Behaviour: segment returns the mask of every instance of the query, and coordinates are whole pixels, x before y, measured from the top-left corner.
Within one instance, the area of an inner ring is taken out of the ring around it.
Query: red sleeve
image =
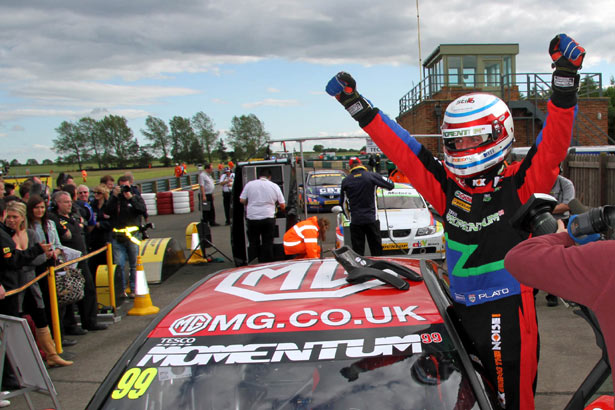
[[[443,167],[409,132],[380,112],[364,129],[383,152],[404,173],[411,183],[437,211],[441,215],[445,214],[446,202],[445,190],[446,174]]]
[[[531,158],[525,157],[529,164],[518,192],[521,202],[525,203],[533,193],[549,193],[559,173],[559,165],[565,158],[571,141],[574,122],[577,106],[565,109],[555,106],[550,100],[547,104],[548,115],[544,126],[536,140],[536,154]]]

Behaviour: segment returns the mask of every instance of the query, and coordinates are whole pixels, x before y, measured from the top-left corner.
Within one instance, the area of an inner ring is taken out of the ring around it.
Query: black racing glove
[[[356,91],[356,82],[351,75],[345,72],[340,72],[327,83],[326,92],[330,95],[336,98],[359,124],[362,127],[366,126],[378,113],[378,109],[373,107],[371,103]]]
[[[552,39],[549,46],[549,52],[553,61],[552,65],[555,69],[552,79],[552,86],[553,92],[551,100],[557,106],[563,108],[569,108],[576,105],[580,77],[577,72],[581,68],[585,53],[585,49],[578,44],[575,40],[565,34],[559,34]]]

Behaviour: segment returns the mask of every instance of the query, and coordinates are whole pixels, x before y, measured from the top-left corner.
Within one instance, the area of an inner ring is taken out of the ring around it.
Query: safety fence
[[[49,288],[50,309],[52,321],[52,331],[58,355],[63,352],[61,340],[61,336],[58,300],[56,284],[56,272],[61,270],[66,267],[86,260],[101,253],[106,252],[106,257],[108,277],[108,283],[111,307],[115,315],[117,308],[115,298],[114,274],[111,242],[107,245],[89,253],[56,266],[52,266],[44,272],[40,274],[27,283],[20,287],[6,292],[7,297],[22,292],[43,278],[47,276]],[[94,283],[96,283],[95,277],[96,273],[94,271]]]
[[[563,163],[564,175],[572,181],[575,187],[575,197],[586,206],[595,207],[615,204],[615,155],[604,153],[591,155],[587,154],[569,154],[567,158]]]

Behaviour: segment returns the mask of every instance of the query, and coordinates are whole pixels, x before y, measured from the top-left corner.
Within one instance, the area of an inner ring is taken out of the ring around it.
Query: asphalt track
[[[562,410],[573,393],[585,378],[600,356],[592,331],[586,322],[561,303],[556,307],[547,307],[544,293],[540,292],[537,297],[537,309],[539,320],[541,346],[536,399],[536,410]],[[53,368],[48,371],[56,389],[61,408],[67,410],[82,410],[114,364],[133,340],[155,316],[125,316],[125,312],[132,306],[127,302],[120,307],[121,319],[104,331],[90,332],[83,336],[69,336],[78,340],[78,344],[65,349],[64,357],[75,361],[74,365],[63,368]],[[160,285],[150,285],[150,293],[154,305],[162,308],[173,301],[189,286],[211,273],[235,266],[226,261],[194,265],[186,265]],[[185,230],[188,224],[200,220],[200,213],[196,211],[190,214],[153,216],[151,220],[156,224],[156,230],[150,231],[151,237],[172,237],[185,247]],[[212,228],[213,243],[225,254],[232,258],[229,227],[221,225]],[[51,408],[52,404],[48,397],[32,392],[31,397],[37,410]],[[215,202],[218,223],[224,222],[221,193],[216,191]],[[10,409],[28,409],[27,404],[23,398],[13,398]],[[598,394],[612,394],[612,385],[610,377],[601,388]],[[334,244],[334,235],[331,229],[326,244]],[[334,224],[333,214],[324,214],[329,216]]]

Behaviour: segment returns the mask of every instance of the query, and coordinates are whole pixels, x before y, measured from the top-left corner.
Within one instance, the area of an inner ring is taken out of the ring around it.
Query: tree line
[[[148,116],[145,122],[145,128],[140,130],[147,143],[139,144],[128,124],[125,117],[114,115],[108,115],[98,121],[86,116],[75,122],[64,121],[56,128],[57,138],[53,139],[53,151],[59,155],[58,163],[75,163],[82,169],[84,163],[95,162],[99,168],[117,167],[122,168],[131,166],[146,167],[154,160],[159,160],[165,167],[174,162],[199,163],[216,160],[225,161],[230,157],[235,161],[242,161],[265,154],[270,137],[262,122],[253,114],[232,117],[230,129],[226,133],[226,141],[230,147],[230,152],[209,116],[203,112],[197,112],[192,118],[175,116],[167,123],[158,117]]]

